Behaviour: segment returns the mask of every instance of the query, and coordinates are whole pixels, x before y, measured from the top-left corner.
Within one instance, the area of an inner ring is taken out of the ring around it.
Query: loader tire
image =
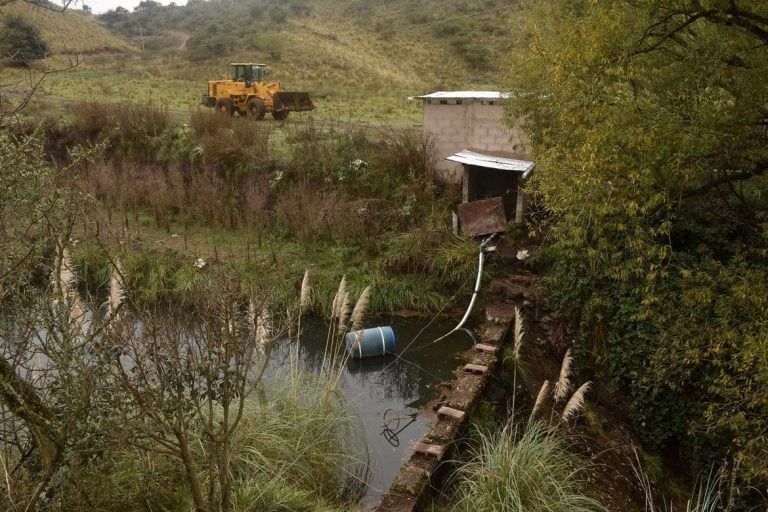
[[[231,117],[234,113],[234,108],[233,104],[231,100],[226,98],[222,98],[217,101],[215,107],[217,113],[230,115]]]
[[[248,101],[246,106],[247,110],[248,116],[253,118],[257,120],[260,120],[264,118],[266,110],[263,101],[257,98],[253,98]]]
[[[282,110],[272,111],[272,115],[275,120],[282,121],[288,118],[289,112],[289,110],[285,109]]]

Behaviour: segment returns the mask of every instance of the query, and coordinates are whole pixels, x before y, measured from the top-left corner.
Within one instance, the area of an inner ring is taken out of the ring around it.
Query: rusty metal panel
[[[500,196],[492,198],[463,203],[458,206],[458,212],[462,233],[468,236],[472,237],[492,234],[506,231],[507,227],[507,220],[503,200]]]

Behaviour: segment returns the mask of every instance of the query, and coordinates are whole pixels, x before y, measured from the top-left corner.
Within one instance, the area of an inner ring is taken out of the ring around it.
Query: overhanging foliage
[[[695,454],[693,466],[726,456],[738,469],[743,483],[767,482],[768,382],[768,200],[766,114],[768,95],[768,5],[760,1],[629,0],[535,1],[526,2],[519,11],[522,27],[512,53],[508,85],[515,94],[508,114],[514,118],[525,117],[537,164],[535,191],[548,213],[542,227],[548,234],[548,244],[540,259],[550,264],[549,297],[578,333],[584,347],[594,350],[598,366],[607,370],[616,386],[630,395],[636,428],[650,447],[673,449],[682,443],[681,453]]]

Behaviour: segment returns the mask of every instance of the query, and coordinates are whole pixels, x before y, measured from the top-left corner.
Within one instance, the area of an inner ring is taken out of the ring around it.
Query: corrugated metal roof
[[[479,153],[467,150],[464,150],[445,159],[463,164],[495,169],[519,172],[524,173],[524,180],[528,176],[535,166],[534,162]]]
[[[453,100],[468,99],[491,100],[500,100],[509,98],[510,94],[497,91],[439,91],[425,95],[412,97],[415,99],[438,99]]]

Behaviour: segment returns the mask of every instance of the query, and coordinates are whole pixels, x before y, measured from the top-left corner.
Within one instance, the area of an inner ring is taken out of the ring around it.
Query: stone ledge
[[[466,414],[465,412],[460,410],[445,406],[442,406],[438,411],[438,417],[442,416],[456,420],[460,422],[465,418]]]
[[[380,506],[375,509],[379,512],[412,512],[417,510],[424,495],[430,487],[442,478],[439,474],[446,472],[441,470],[451,451],[461,439],[462,429],[480,399],[493,370],[498,364],[497,352],[507,336],[511,323],[510,319],[497,323],[486,322],[479,329],[483,344],[491,349],[476,351],[471,363],[460,368],[461,374],[452,381],[441,386],[445,395],[440,400],[437,415],[438,419],[414,447],[414,451],[397,476],[390,490],[385,495]],[[467,368],[480,374],[464,372]]]

